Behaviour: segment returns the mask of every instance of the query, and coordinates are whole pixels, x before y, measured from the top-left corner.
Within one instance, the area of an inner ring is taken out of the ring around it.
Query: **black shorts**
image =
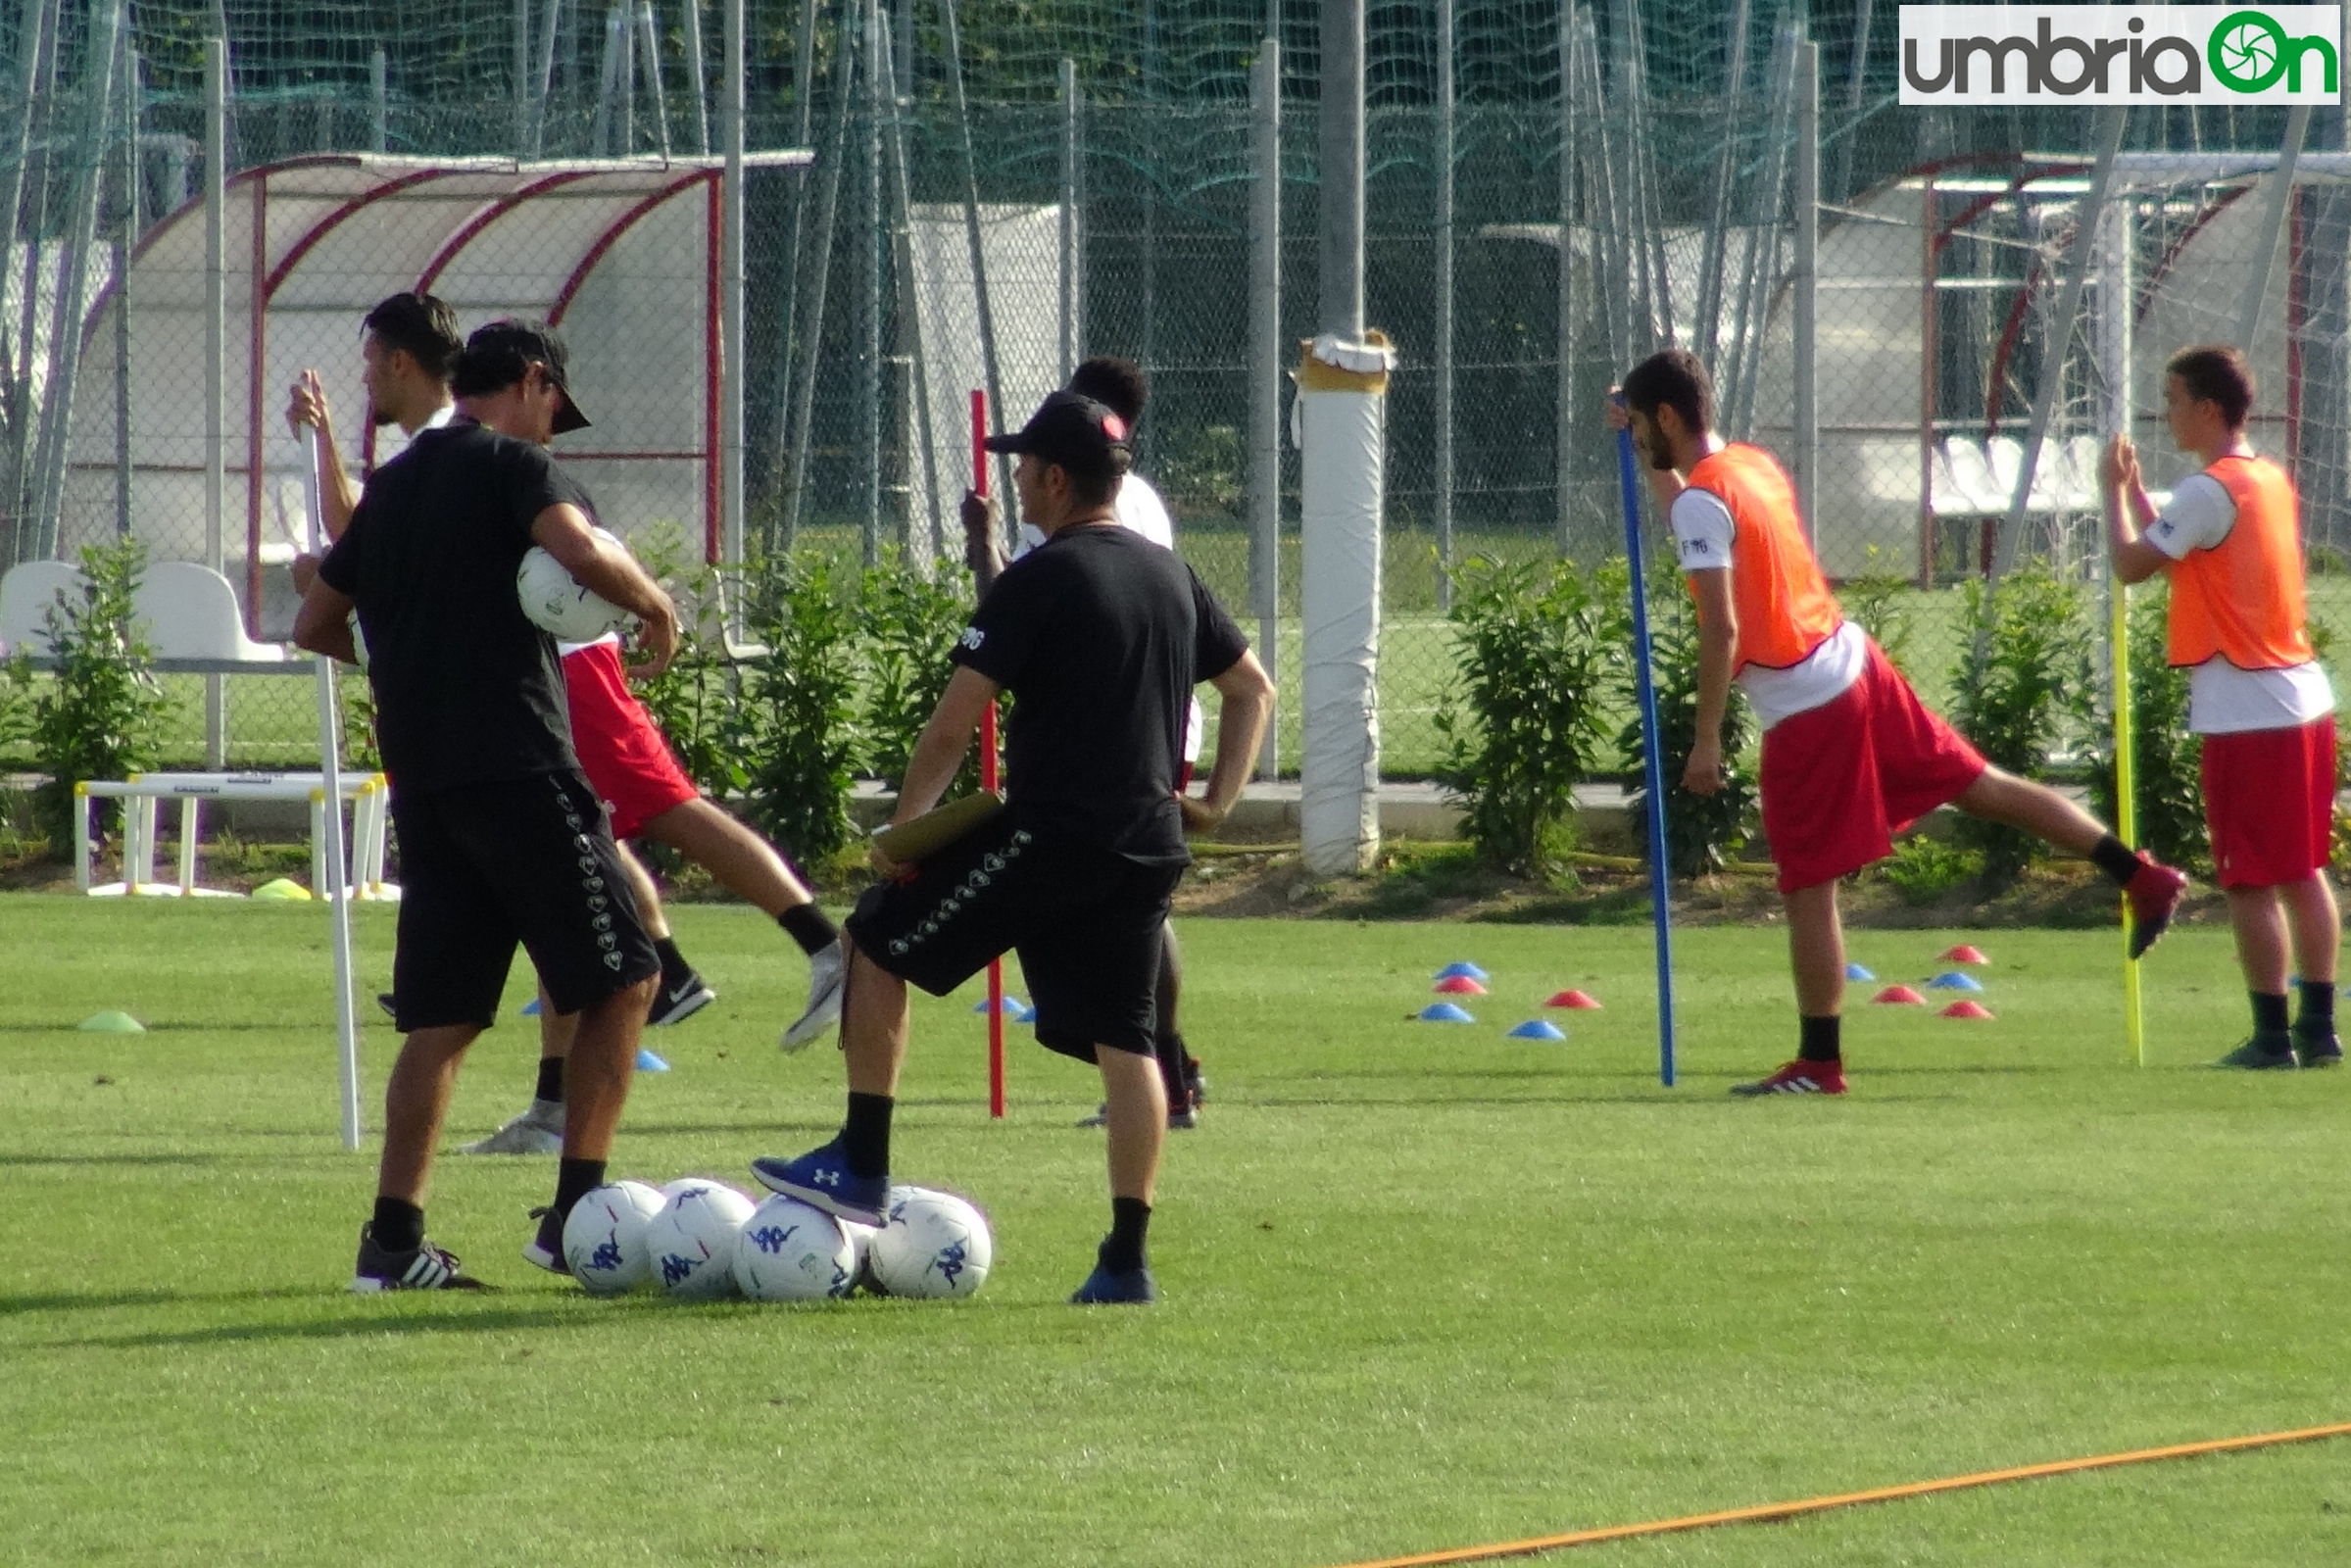
[[[871,887],[859,901],[846,927],[858,948],[884,969],[935,996],[946,995],[1006,951],[1016,951],[1036,1008],[1035,1032],[1042,1046],[1092,1062],[1099,1045],[1143,1055],[1153,1053],[1156,982],[1163,927],[1181,865],[1146,864],[1021,825],[1006,811],[923,864],[908,880]]]
[[[582,776],[567,772],[393,796],[390,814],[398,836],[402,889],[393,988],[397,1027],[404,1033],[427,1027],[493,1025],[517,941],[527,950],[556,1011],[574,1013],[659,973],[660,965],[595,794]]]

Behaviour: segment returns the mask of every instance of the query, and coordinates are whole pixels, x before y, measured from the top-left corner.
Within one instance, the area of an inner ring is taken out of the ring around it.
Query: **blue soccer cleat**
[[[788,1160],[772,1156],[756,1159],[751,1164],[756,1178],[771,1191],[789,1196],[835,1216],[877,1228],[883,1223],[889,1186],[888,1175],[859,1177],[848,1171],[843,1141],[838,1137],[823,1147]]]
[[[1158,1298],[1155,1282],[1148,1265],[1113,1274],[1098,1261],[1096,1267],[1070,1298],[1071,1304],[1154,1304]]]

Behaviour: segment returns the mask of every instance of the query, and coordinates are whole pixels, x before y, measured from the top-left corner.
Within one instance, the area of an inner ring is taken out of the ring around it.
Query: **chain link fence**
[[[1898,110],[1893,10],[1860,0],[1797,8],[1416,0],[1368,7],[1367,315],[1401,350],[1389,403],[1381,719],[1384,771],[1423,777],[1442,761],[1433,714],[1452,671],[1447,566],[1558,552],[1594,564],[1620,549],[1612,449],[1595,416],[1608,382],[1655,344],[1691,345],[1716,368],[1727,426],[1794,461],[1796,206],[1806,136],[1798,43],[1818,46],[1817,537],[1829,571],[1900,614],[1910,673],[1938,702],[1966,652],[1961,583],[2021,558],[2099,591],[2094,447],[2117,415],[2115,332],[2130,323],[2128,417],[2160,482],[2173,477],[2157,413],[2161,358],[2186,340],[2229,336],[2261,234],[2263,171],[2284,138],[2284,110],[2134,110],[2109,212],[2129,267],[2092,270],[2063,343],[2054,318],[2090,181],[2092,110]],[[968,394],[993,382],[1013,420],[1079,357],[1137,358],[1153,388],[1137,461],[1175,512],[1182,550],[1237,612],[1255,602],[1248,493],[1251,153],[1249,71],[1269,31],[1282,42],[1280,355],[1288,365],[1315,318],[1317,8],[1216,0],[1029,4],[998,0],[747,0],[747,144],[815,149],[814,168],[752,168],[745,180],[744,532],[751,547],[954,559],[970,464]],[[342,0],[299,8],[210,0],[25,0],[0,57],[0,179],[15,193],[0,334],[0,556],[26,561],[122,529],[187,560],[209,363],[185,270],[129,313],[106,309],[128,258],[157,256],[203,225],[206,37],[229,38],[227,172],[256,171],[325,153],[432,162],[446,220],[512,192],[515,160],[546,177],[615,158],[688,177],[720,135],[721,8],[689,0],[446,0],[390,11]],[[628,442],[570,451],[623,532],[666,520],[713,541],[710,211],[692,193],[587,258],[585,199],[489,229],[445,288],[469,327],[493,308],[553,297],[517,276],[569,258],[582,401]],[[2291,463],[2304,492],[2319,617],[2346,616],[2346,243],[2339,110],[2313,116],[2256,365],[2264,389],[2255,443]],[[335,375],[347,453],[357,452],[357,295],[416,285],[434,258],[391,233],[328,268],[345,289],[270,303],[258,466],[232,451],[228,541],[224,566],[255,635],[283,633],[295,451],[277,415],[297,350]],[[300,682],[237,676],[225,683],[225,759],[240,765],[299,760],[311,745],[310,694]],[[1284,771],[1297,768],[1297,463],[1284,452],[1278,569]],[[2043,459],[2018,530],[2005,522],[2041,389],[2052,386]],[[205,748],[205,682],[179,677],[175,761]],[[256,407],[241,360],[226,369],[232,407]],[[247,343],[233,295],[229,359]]]

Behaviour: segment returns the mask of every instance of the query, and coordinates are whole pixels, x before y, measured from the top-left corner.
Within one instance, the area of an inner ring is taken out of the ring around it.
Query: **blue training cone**
[[[1015,1022],[1026,1022],[1034,1017],[1034,1009],[1017,997],[1007,993],[1003,998],[1003,1013]],[[974,1013],[983,1014],[989,1012],[989,1001],[984,997],[969,1009]]]
[[[1449,1023],[1475,1023],[1474,1016],[1453,1004],[1441,1002],[1430,1005],[1417,1014],[1418,1021]]]
[[[1564,1032],[1546,1020],[1533,1018],[1507,1031],[1507,1037],[1512,1038],[1553,1042],[1564,1041],[1567,1037]]]
[[[535,998],[523,1005],[520,1010],[521,1016],[534,1017],[541,1015],[542,1009],[540,1001]]]
[[[1436,973],[1434,978],[1439,981],[1454,978],[1465,978],[1483,983],[1491,978],[1487,971],[1469,961],[1459,961],[1449,964]]]
[[[1845,968],[1845,980],[1856,982],[1875,982],[1878,978],[1875,973],[1859,962],[1848,962]]]
[[[1933,978],[1927,982],[1929,988],[1974,993],[1982,993],[1984,989],[1982,983],[1971,976],[1957,971],[1947,971]]]
[[[640,1047],[636,1061],[636,1070],[640,1072],[666,1072],[670,1070],[670,1063],[649,1049]]]

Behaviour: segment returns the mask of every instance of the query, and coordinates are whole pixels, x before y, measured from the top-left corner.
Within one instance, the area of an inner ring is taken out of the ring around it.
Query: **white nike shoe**
[[[779,1045],[786,1054],[801,1051],[839,1019],[843,1007],[848,964],[843,940],[837,940],[810,956],[810,994],[805,1012],[784,1032]]]
[[[717,999],[717,994],[696,971],[688,970],[684,978],[673,987],[665,977],[661,980],[647,1020],[649,1027],[663,1027],[677,1024]]]
[[[458,1152],[466,1154],[557,1154],[562,1151],[566,1107],[562,1103],[534,1100],[527,1110],[505,1124],[489,1137],[461,1148]]]

